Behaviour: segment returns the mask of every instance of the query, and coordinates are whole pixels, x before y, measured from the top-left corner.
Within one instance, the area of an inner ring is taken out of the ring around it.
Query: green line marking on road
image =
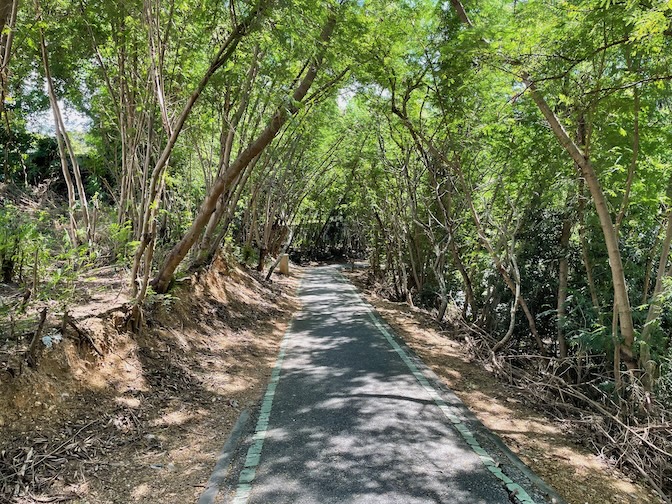
[[[523,488],[508,477],[496,464],[494,460],[481,446],[472,433],[452,411],[434,387],[419,369],[411,358],[375,316],[373,308],[363,300],[356,289],[339,271],[340,278],[357,298],[364,307],[376,327],[407,366],[418,382],[426,391],[438,407],[476,454],[487,469],[504,484],[505,488],[522,504],[537,504]],[[259,464],[266,436],[276,388],[279,381],[282,365],[285,356],[291,325],[284,335],[279,354],[272,372],[270,381],[263,399],[259,417],[255,428],[255,432],[252,438],[253,442],[247,452],[243,470],[240,473],[233,504],[247,504],[252,491],[252,484],[256,476],[256,470]]]
[[[436,389],[419,369],[405,350],[401,347],[390,333],[375,316],[373,308],[363,300],[354,286],[346,280],[344,276],[339,272],[341,277],[355,294],[366,309],[370,318],[376,327],[407,366],[416,379],[429,395],[442,412],[478,456],[485,467],[504,484],[505,488],[522,504],[535,504],[535,502],[519,484],[515,483],[497,467],[493,459],[475,438],[472,432],[464,425],[460,419],[451,412],[449,407],[440,395]]]
[[[274,399],[275,393],[280,376],[282,364],[285,356],[289,333],[291,329],[291,324],[285,333],[282,341],[279,354],[272,372],[270,381],[262,401],[260,412],[255,428],[255,432],[252,438],[253,443],[249,448],[247,452],[243,470],[240,473],[233,504],[246,504],[250,497],[252,490],[252,484],[256,476],[256,470],[260,461],[264,443],[266,436]]]
[[[477,455],[488,470],[503,483],[508,491],[514,494],[521,504],[536,504],[533,500],[521,486],[515,483],[496,466],[493,459],[475,438],[473,434],[456,416],[449,412],[449,408],[437,391],[429,382],[401,346],[397,343],[389,332],[378,320],[371,309],[367,307],[369,316],[375,325],[395,351],[401,358],[421,385],[428,393],[435,403]]]

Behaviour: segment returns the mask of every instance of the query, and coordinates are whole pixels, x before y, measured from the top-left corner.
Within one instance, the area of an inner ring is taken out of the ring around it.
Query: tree
[[[200,234],[205,227],[212,213],[216,210],[217,202],[222,193],[227,189],[251,161],[259,155],[272,141],[289,118],[297,113],[302,102],[308,93],[316,77],[325,56],[325,50],[334,30],[337,19],[337,13],[331,13],[317,40],[319,49],[317,54],[304,67],[300,81],[288,101],[277,110],[264,130],[238,156],[231,164],[227,170],[218,177],[201,207],[189,230],[182,239],[170,252],[159,272],[152,281],[152,285],[157,292],[164,292],[168,289],[174,272],[197,240]]]

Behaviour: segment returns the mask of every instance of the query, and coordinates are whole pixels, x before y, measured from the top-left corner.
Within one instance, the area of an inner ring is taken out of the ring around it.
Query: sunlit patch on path
[[[234,503],[418,503],[467,502],[477,504],[545,502],[529,489],[528,481],[518,481],[519,474],[508,470],[500,454],[492,456],[474,434],[473,427],[461,412],[462,405],[436,388],[410,355],[334,267],[316,268],[305,275],[301,291],[303,308],[288,330],[257,419],[255,429],[233,464],[228,483]]]

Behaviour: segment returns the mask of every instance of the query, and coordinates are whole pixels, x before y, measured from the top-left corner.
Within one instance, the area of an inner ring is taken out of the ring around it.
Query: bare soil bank
[[[169,297],[156,299],[156,306],[147,312],[147,327],[140,336],[124,331],[123,310],[101,313],[100,304],[77,306],[77,322],[104,352],[102,357],[71,331],[50,350],[43,350],[36,370],[24,366],[19,378],[2,372],[0,380],[0,502],[22,503],[43,502],[105,503],[153,502],[194,502],[202,492],[214,466],[216,458],[240,412],[257,404],[270,375],[282,336],[298,304],[294,295],[298,281],[296,273],[267,284],[255,273],[219,262],[207,273],[190,278]]]

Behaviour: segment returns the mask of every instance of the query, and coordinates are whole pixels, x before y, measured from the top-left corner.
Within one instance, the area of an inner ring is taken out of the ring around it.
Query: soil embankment
[[[102,349],[102,357],[73,328],[67,329],[62,341],[40,350],[39,363],[35,370],[22,365],[18,377],[4,371],[0,385],[0,502],[82,502],[93,503],[164,502],[193,502],[204,489],[219,451],[241,411],[256,404],[269,377],[282,335],[297,306],[294,292],[298,282],[297,276],[279,277],[272,283],[263,282],[256,273],[219,262],[207,273],[186,279],[170,296],[157,297],[146,313],[146,325],[140,336],[124,330],[123,310],[87,311],[87,305],[76,306],[76,325]]]

